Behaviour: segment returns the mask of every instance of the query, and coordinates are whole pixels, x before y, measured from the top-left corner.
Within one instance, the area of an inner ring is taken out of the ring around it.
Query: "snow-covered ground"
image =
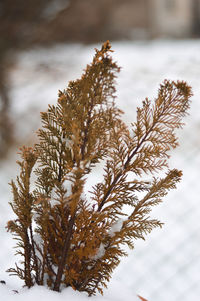
[[[159,85],[164,79],[185,80],[192,86],[194,95],[192,99],[190,114],[186,119],[186,124],[183,130],[179,131],[180,147],[172,153],[170,166],[183,170],[183,179],[176,191],[172,191],[165,199],[163,204],[156,208],[152,214],[166,223],[162,230],[156,230],[149,235],[145,242],[136,242],[135,249],[128,257],[124,259],[114,273],[113,278],[103,297],[98,296],[91,299],[102,301],[127,300],[140,300],[136,297],[136,293],[152,301],[199,301],[200,295],[199,281],[200,277],[200,187],[199,183],[200,175],[200,46],[200,40],[185,41],[120,42],[111,44],[115,51],[113,55],[122,69],[117,82],[117,104],[125,111],[124,119],[129,123],[135,121],[135,115],[136,108],[146,96],[153,99],[156,95]],[[47,49],[37,49],[33,51],[21,54],[11,75],[12,91],[11,89],[12,104],[11,108],[14,118],[16,139],[23,143],[33,143],[35,136],[35,132],[39,126],[39,112],[46,109],[48,103],[55,103],[57,98],[57,91],[66,87],[68,81],[79,77],[86,64],[91,61],[94,53],[93,47],[99,48],[100,45],[85,46],[84,45],[61,45]],[[10,235],[5,231],[5,224],[13,216],[8,204],[12,197],[7,183],[16,176],[15,151],[9,155],[8,160],[0,163],[0,239],[1,243],[0,256],[0,280],[7,281],[7,286],[0,284],[0,291],[1,301],[20,300],[34,300],[39,297],[48,298],[49,301],[69,299],[73,301],[86,299],[85,295],[67,289],[60,294],[36,287],[30,290],[20,288],[22,284],[14,277],[9,277],[5,270],[14,265],[15,259],[12,247],[14,243]],[[15,294],[12,290],[18,290],[20,294]]]

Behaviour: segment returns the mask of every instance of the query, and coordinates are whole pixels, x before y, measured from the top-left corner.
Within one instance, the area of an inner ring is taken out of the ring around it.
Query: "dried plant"
[[[46,285],[53,290],[60,291],[62,287],[70,286],[76,290],[85,291],[91,296],[98,291],[102,293],[122,256],[128,255],[122,245],[134,248],[134,239],[142,239],[155,228],[163,226],[161,222],[149,216],[152,207],[160,203],[170,189],[174,189],[181,178],[181,171],[168,169],[169,151],[178,145],[175,130],[182,127],[182,119],[187,113],[191,95],[191,88],[184,82],[165,81],[160,87],[157,97],[153,103],[148,99],[144,100],[141,108],[137,108],[137,118],[130,131],[121,119],[122,112],[115,106],[115,78],[120,69],[110,56],[111,46],[107,41],[99,52],[97,49],[92,63],[88,65],[80,80],[71,81],[65,91],[60,91],[57,106],[49,106],[47,112],[41,114],[43,126],[38,132],[39,142],[34,148],[21,148],[22,161],[18,162],[22,171],[16,181],[11,183],[14,198],[10,205],[18,218],[8,222],[7,229],[12,232],[17,240],[17,252],[23,259],[20,265],[8,271],[24,280],[26,286],[30,287],[35,284]],[[88,177],[99,162],[104,163],[103,180],[86,191]],[[159,171],[167,170],[163,179],[156,177]],[[36,178],[32,185],[31,173],[33,169]],[[129,207],[129,214],[125,213],[124,206]]]

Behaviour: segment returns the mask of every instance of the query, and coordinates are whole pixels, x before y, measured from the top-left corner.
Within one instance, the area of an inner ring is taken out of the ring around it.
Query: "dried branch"
[[[86,67],[81,79],[70,82],[66,90],[59,93],[57,106],[49,106],[47,112],[41,113],[42,127],[38,132],[39,142],[33,149],[23,148],[21,154],[23,162],[18,162],[22,171],[16,181],[11,182],[13,197],[11,206],[18,219],[9,222],[7,227],[17,239],[17,254],[23,256],[23,264],[10,269],[9,272],[23,279],[26,286],[31,287],[36,283],[40,285],[48,285],[52,290],[59,291],[63,286],[86,292],[91,296],[98,292],[102,293],[111,277],[113,271],[120,262],[120,258],[127,255],[122,246],[127,245],[133,249],[135,239],[144,239],[155,227],[162,227],[162,222],[150,217],[151,209],[161,202],[170,189],[175,189],[183,174],[176,169],[168,170],[169,151],[178,145],[176,129],[183,127],[182,119],[187,113],[190,104],[191,88],[184,82],[165,81],[160,87],[157,98],[153,102],[145,98],[141,108],[137,108],[137,118],[130,131],[121,119],[122,111],[115,106],[115,78],[120,69],[110,56],[111,46],[107,41],[99,52],[97,49],[92,63]],[[85,190],[89,175],[99,162],[104,163],[103,180],[92,187],[89,192]],[[31,191],[30,179],[33,168],[36,178],[33,191]],[[162,178],[158,177],[158,171],[166,171],[166,176]],[[124,206],[130,207],[129,214],[125,213]],[[149,179],[144,181],[144,175]]]

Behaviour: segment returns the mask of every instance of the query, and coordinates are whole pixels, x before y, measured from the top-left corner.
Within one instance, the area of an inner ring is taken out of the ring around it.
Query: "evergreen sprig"
[[[8,222],[7,228],[17,239],[17,253],[23,257],[22,264],[8,271],[24,280],[26,286],[45,285],[56,291],[69,286],[92,295],[98,291],[102,293],[121,257],[128,255],[122,246],[127,245],[133,249],[135,239],[142,239],[156,227],[162,227],[161,221],[149,218],[152,207],[160,203],[170,189],[174,189],[181,178],[181,171],[168,169],[169,151],[178,145],[175,129],[183,127],[182,119],[187,113],[190,104],[191,88],[184,82],[164,81],[154,102],[145,99],[141,108],[137,108],[137,118],[130,131],[121,119],[122,111],[115,106],[115,78],[120,69],[110,56],[111,49],[110,42],[105,42],[99,52],[97,49],[92,63],[86,67],[81,79],[70,82],[67,89],[59,93],[57,106],[50,105],[47,112],[41,113],[42,127],[38,132],[39,142],[32,148],[21,148],[22,161],[18,163],[21,169],[20,175],[15,182],[11,182],[13,197],[11,206],[18,219]],[[103,180],[92,187],[90,191],[84,191],[89,176],[98,162],[104,162]],[[163,179],[156,177],[159,171],[166,169],[166,175]],[[37,179],[30,186],[32,169]],[[124,212],[124,206],[130,207],[129,214]]]

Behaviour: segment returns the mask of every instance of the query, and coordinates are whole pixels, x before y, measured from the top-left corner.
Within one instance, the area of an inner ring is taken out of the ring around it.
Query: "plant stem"
[[[56,278],[53,289],[55,291],[60,291],[61,280],[62,278],[63,273],[65,266],[66,260],[70,246],[70,242],[72,234],[73,227],[75,219],[75,212],[71,217],[70,221],[69,222],[69,227],[64,243],[62,255],[60,262],[58,266],[58,270],[57,273]]]

